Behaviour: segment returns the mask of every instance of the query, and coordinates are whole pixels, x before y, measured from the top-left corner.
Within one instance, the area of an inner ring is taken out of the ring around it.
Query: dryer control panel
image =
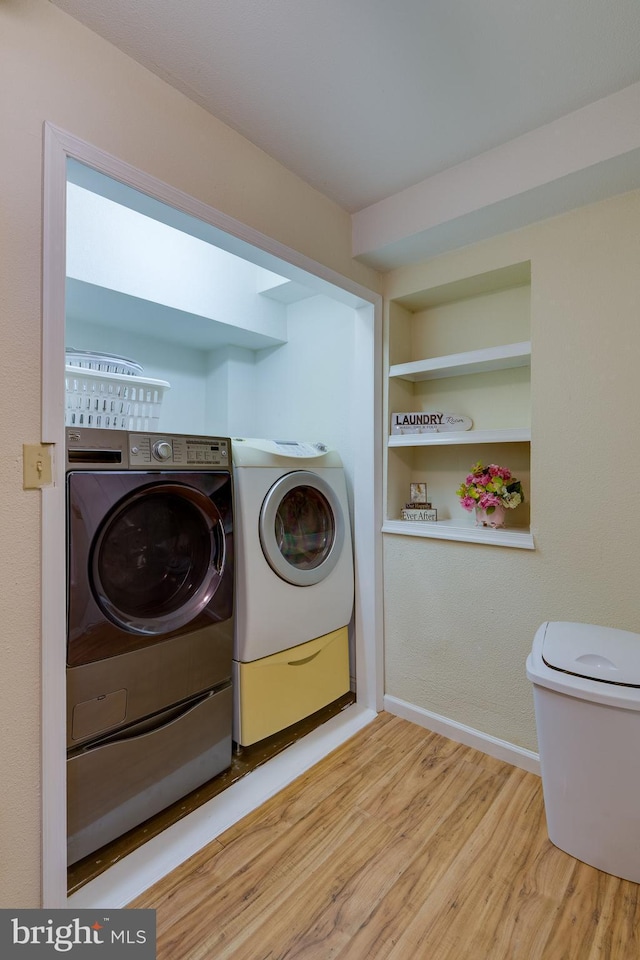
[[[205,471],[209,469],[231,468],[231,442],[229,438],[92,429],[66,428],[66,449],[67,469],[92,469],[119,470],[126,469],[161,470],[174,468]]]
[[[228,439],[179,435],[167,435],[130,433],[128,454],[130,467],[171,467],[201,468],[230,465],[229,444]]]

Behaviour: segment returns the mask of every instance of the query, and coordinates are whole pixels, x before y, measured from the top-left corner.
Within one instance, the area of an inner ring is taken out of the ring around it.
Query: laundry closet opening
[[[366,502],[373,521],[374,479],[371,473],[363,485],[363,463],[370,467],[370,438],[363,440],[364,431],[373,432],[374,375],[363,357],[363,328],[373,357],[373,302],[215,226],[140,191],[69,156],[66,160],[66,274],[64,294],[65,420],[68,432],[90,434],[92,451],[100,460],[99,446],[112,451],[112,438],[128,429],[154,437],[231,438],[231,449],[254,438],[274,445],[275,452],[302,459],[292,465],[307,469],[309,457],[333,456],[343,481],[338,506],[341,545],[347,528],[350,576],[358,553],[357,502]],[[337,697],[274,732],[268,725],[244,742],[234,736],[233,766],[154,816],[72,864],[67,875],[70,894],[258,766],[360,700],[371,709],[371,663],[361,699],[356,679],[367,643],[357,630],[373,618],[356,580],[354,596],[344,623],[345,656],[341,668],[346,679]],[[74,404],[71,368],[80,357],[79,377],[85,357],[132,361],[131,384],[137,378],[162,386],[147,419],[116,424],[88,418]],[[297,625],[305,616],[304,604],[291,603],[290,623]],[[344,607],[346,568],[343,562],[339,579]],[[330,506],[332,490],[313,496]],[[294,663],[308,663],[318,655],[315,650]],[[95,440],[101,430],[105,445]],[[372,392],[363,398],[363,384]],[[371,540],[372,527],[362,537]],[[246,582],[241,597],[252,587]]]

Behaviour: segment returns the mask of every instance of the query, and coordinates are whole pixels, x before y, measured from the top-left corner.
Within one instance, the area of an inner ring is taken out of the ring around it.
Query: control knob
[[[171,458],[172,454],[172,446],[170,442],[165,440],[160,440],[153,443],[152,451],[155,458],[161,461],[165,461]]]

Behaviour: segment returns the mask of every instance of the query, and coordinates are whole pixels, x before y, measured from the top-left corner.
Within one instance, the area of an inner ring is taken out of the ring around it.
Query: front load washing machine
[[[234,554],[231,446],[229,439],[67,428],[67,739],[68,859],[71,864],[119,836],[220,773],[231,764]]]
[[[347,627],[352,615],[354,596],[353,556],[349,509],[344,468],[337,452],[320,443],[250,439],[232,439],[236,505],[236,546],[237,568],[235,619],[234,671],[236,706],[234,713],[234,740],[248,746],[312,713],[349,691],[349,657]]]

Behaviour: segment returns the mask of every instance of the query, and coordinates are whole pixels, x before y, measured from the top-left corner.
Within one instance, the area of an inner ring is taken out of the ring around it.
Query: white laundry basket
[[[537,630],[526,666],[527,676],[533,683],[534,699],[547,826],[550,839],[556,846],[582,861],[615,876],[640,883],[640,636],[634,633],[587,624],[567,622],[546,622]]]
[[[65,393],[66,397],[65,424],[69,426],[154,432],[158,429],[160,410],[164,394],[170,387],[169,382],[123,373],[113,373],[66,364],[65,371]]]
[[[141,376],[143,372],[142,366],[135,361],[114,355],[74,349],[68,346],[65,351],[65,361],[67,365],[108,373],[123,374],[135,376]]]

